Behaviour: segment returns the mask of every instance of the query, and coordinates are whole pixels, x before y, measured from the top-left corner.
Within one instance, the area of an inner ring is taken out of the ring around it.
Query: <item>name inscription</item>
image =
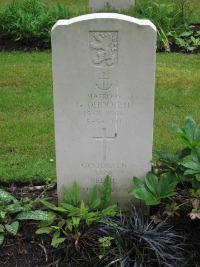
[[[90,124],[104,124],[108,125],[117,124],[121,124],[125,115],[125,110],[129,109],[128,110],[133,108],[133,102],[127,101],[123,97],[121,94],[111,94],[113,93],[105,94],[100,94],[90,93],[86,95],[86,99],[81,101],[77,101],[77,103],[76,104],[78,108],[82,110],[82,114],[85,119],[86,122]]]

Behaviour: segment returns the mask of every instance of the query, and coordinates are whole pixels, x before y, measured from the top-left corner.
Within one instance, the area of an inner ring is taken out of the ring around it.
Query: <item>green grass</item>
[[[155,107],[154,141],[154,145],[159,149],[166,150],[171,152],[179,149],[182,145],[171,130],[170,125],[172,122],[182,124],[186,116],[191,115],[200,124],[200,107],[199,103],[200,99],[200,78],[199,74],[200,64],[200,55],[167,54],[159,54],[158,52],[157,57],[156,88]]]
[[[0,178],[35,179],[42,179],[48,177],[55,177],[55,162],[49,161],[55,159],[54,152],[54,137],[53,114],[52,86],[51,73],[51,65],[50,54],[46,53],[0,53],[1,62],[0,83],[0,113],[1,147],[0,159],[1,167],[0,174]]]
[[[51,54],[47,52],[34,52],[30,53],[16,52],[0,52],[0,59],[0,150],[0,180],[36,180],[40,181],[49,178],[53,179],[56,177],[55,170],[55,155],[54,134],[53,111],[52,81],[51,68]],[[177,139],[170,129],[170,124],[173,122],[181,124],[186,116],[190,115],[200,124],[200,107],[199,103],[200,97],[200,78],[199,74],[200,64],[200,55],[168,54],[157,54],[156,92],[155,103],[154,140],[154,146],[160,149],[171,152],[179,148],[182,144]]]

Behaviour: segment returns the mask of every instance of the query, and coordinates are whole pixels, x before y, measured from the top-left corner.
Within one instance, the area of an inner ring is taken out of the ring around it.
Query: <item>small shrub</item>
[[[50,48],[50,39],[51,29],[56,22],[60,19],[68,19],[75,16],[81,15],[81,11],[70,11],[59,4],[56,6],[50,8],[43,4],[41,0],[23,0],[19,2],[16,1],[12,2],[3,9],[0,9],[0,33],[1,39],[5,42],[12,42],[24,46],[34,47],[41,48]]]
[[[0,245],[2,245],[6,237],[11,236],[16,236],[18,232],[20,225],[19,221],[24,220],[47,220],[49,215],[47,211],[37,210],[33,210],[38,203],[39,205],[40,199],[37,199],[33,201],[27,198],[21,199],[20,201],[18,200],[13,196],[4,190],[0,188]]]
[[[35,232],[38,234],[52,234],[52,241],[51,245],[54,247],[57,247],[67,239],[71,239],[75,241],[75,247],[78,251],[80,247],[80,242],[79,242],[84,230],[88,228],[93,222],[100,221],[103,216],[113,216],[117,214],[117,205],[108,205],[110,200],[111,194],[111,187],[110,178],[107,176],[104,181],[102,187],[101,197],[98,196],[98,189],[96,185],[92,188],[89,197],[89,201],[88,205],[84,203],[84,201],[80,200],[79,188],[75,181],[72,190],[71,194],[68,189],[64,188],[64,201],[57,208],[57,206],[46,201],[41,201],[45,207],[52,211],[49,219],[44,221],[40,223],[40,228]]]
[[[73,17],[85,14],[86,12],[79,9],[72,11],[59,4],[53,7],[48,7],[39,0],[23,0],[19,1],[13,1],[4,8],[0,8],[0,29],[1,43],[11,43],[25,47],[27,46],[39,49],[50,49],[50,34],[52,26],[60,19],[69,19]],[[193,52],[198,50],[199,46],[199,36],[192,34],[189,39],[182,38],[182,34],[187,30],[188,26],[191,22],[191,15],[192,13],[187,0],[179,0],[172,4],[166,4],[149,1],[141,1],[133,8],[127,11],[122,11],[123,14],[139,18],[151,20],[156,26],[158,30],[158,38],[157,47],[158,51],[171,51],[171,44],[176,43],[179,47],[183,47],[188,52]],[[103,11],[106,12],[111,12],[120,13],[119,11],[108,8]]]

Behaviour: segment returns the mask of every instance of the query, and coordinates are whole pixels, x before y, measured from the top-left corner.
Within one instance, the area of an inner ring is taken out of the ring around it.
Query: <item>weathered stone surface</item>
[[[100,11],[107,7],[109,7],[120,10],[126,10],[131,8],[134,7],[135,4],[135,0],[89,0],[89,4],[91,11]]]
[[[68,20],[59,20],[52,29],[53,74],[54,94],[55,120],[56,150],[58,193],[60,198],[62,186],[71,187],[75,179],[80,186],[83,199],[87,196],[92,186],[97,183],[101,187],[102,181],[106,175],[110,176],[113,188],[112,201],[127,204],[129,200],[134,198],[129,196],[128,191],[132,186],[132,176],[144,177],[145,173],[150,170],[152,153],[152,143],[154,100],[155,59],[156,47],[156,28],[150,21],[135,19],[127,16],[116,14],[102,14],[86,15]]]

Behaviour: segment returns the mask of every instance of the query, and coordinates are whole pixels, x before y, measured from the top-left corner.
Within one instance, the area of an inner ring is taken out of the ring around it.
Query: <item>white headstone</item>
[[[89,4],[91,12],[92,11],[101,11],[105,8],[108,7],[119,10],[126,10],[131,8],[134,7],[135,3],[135,0],[89,0]]]
[[[110,175],[113,190],[112,195],[112,202],[119,202],[123,205],[134,198],[129,196],[128,191],[132,186],[132,176],[144,177],[151,168],[154,100],[155,57],[156,49],[156,28],[150,21],[136,19],[128,16],[117,14],[102,14],[85,15],[68,20],[60,20],[54,26],[52,32],[53,73],[56,145],[57,178],[58,194],[62,198],[62,185],[70,188],[75,180],[80,186],[83,199],[85,199],[93,185],[98,184],[100,188],[105,175]]]

